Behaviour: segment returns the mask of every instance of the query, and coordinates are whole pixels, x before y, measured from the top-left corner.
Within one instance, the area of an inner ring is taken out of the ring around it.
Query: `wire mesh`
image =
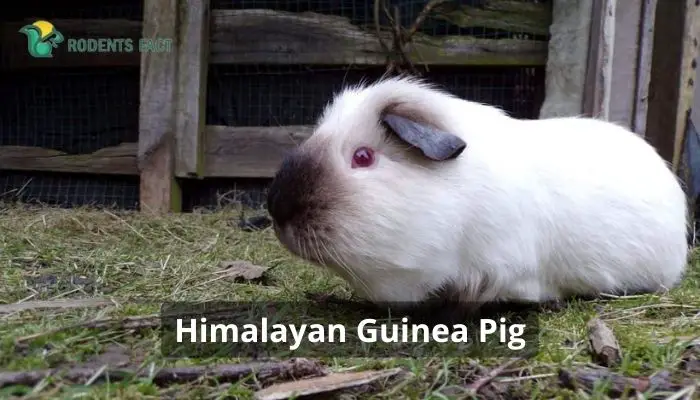
[[[236,126],[273,126],[313,124],[323,107],[333,95],[345,85],[353,84],[363,80],[378,79],[385,72],[385,67],[306,67],[295,69],[288,66],[242,65],[210,66],[206,124]],[[431,81],[463,98],[495,105],[520,118],[536,118],[542,96],[543,68],[483,67],[431,67],[429,77]]]
[[[130,210],[138,209],[139,183],[137,177],[130,177],[106,176],[87,174],[69,174],[45,172],[38,173],[34,172],[14,171],[10,172],[4,171],[0,173],[0,198],[7,202],[20,201],[26,204],[39,204],[68,207],[89,206],[100,208],[112,208]]]
[[[14,73],[3,79],[0,93],[7,102],[0,111],[0,146],[33,146],[57,150],[70,154],[91,153],[108,146],[115,146],[123,142],[136,142],[138,138],[139,68],[79,69]]]

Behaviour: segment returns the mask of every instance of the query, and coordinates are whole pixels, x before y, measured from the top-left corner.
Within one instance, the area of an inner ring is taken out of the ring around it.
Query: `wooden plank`
[[[654,38],[654,30],[657,0],[643,0],[642,19],[639,42],[639,49],[635,103],[632,130],[642,137],[646,137],[646,127],[651,67]]]
[[[228,64],[340,64],[378,65],[386,63],[386,57],[374,33],[351,24],[347,18],[313,13],[291,13],[269,10],[218,10],[214,13],[212,22],[215,27],[212,33],[212,62]],[[543,65],[546,59],[547,42],[515,39],[479,39],[467,36],[432,36],[415,34],[406,52],[414,63],[436,65]],[[388,43],[392,33],[385,32],[381,34]]]
[[[462,5],[455,2],[448,2],[436,7],[433,18],[446,21],[463,28],[483,27],[493,29],[499,29],[515,33],[537,35],[548,35],[552,19],[551,2],[522,2],[510,0],[483,0],[476,5]]]
[[[350,23],[347,18],[314,13],[293,13],[269,10],[246,9],[242,10],[211,10],[210,64],[269,64],[384,65],[386,57],[372,27],[362,28]],[[26,40],[18,31],[20,27],[33,20],[6,22],[1,25],[4,33],[0,41],[0,47],[11,49],[4,54],[13,54],[2,60],[2,68],[7,70],[37,67],[63,67],[125,65],[139,66],[138,40],[141,36],[138,21],[115,20],[79,20],[57,19],[51,21],[66,38],[67,43],[72,38],[90,37],[95,38],[130,38],[135,41],[134,51],[116,54],[108,53],[82,53],[68,52],[66,43],[59,47],[51,59],[33,59],[26,54]],[[484,39],[467,36],[432,36],[416,33],[406,52],[414,63],[434,65],[544,65],[547,58],[547,41],[513,39]],[[390,40],[391,32],[382,32],[384,40]]]
[[[177,145],[176,162],[176,174],[180,176],[193,177],[203,176],[203,135],[205,122],[209,34],[209,0],[191,0],[180,4],[179,48],[178,55],[179,60],[178,71],[178,107],[176,119],[176,141]]]
[[[285,154],[307,139],[313,131],[314,126],[250,127],[233,127],[208,125],[204,131],[205,155],[202,175],[206,177],[245,177],[268,178],[274,175]],[[119,146],[102,149],[92,154],[70,155],[54,150],[34,147],[0,146],[0,168],[8,170],[43,171],[52,171],[76,173],[139,175],[137,159],[139,143],[123,143]],[[188,178],[188,174],[182,174],[178,177]]]
[[[179,210],[181,206],[181,193],[175,178],[174,168],[175,136],[174,138],[177,86],[177,66],[178,42],[171,52],[143,52],[141,64],[141,90],[139,124],[138,163],[140,174],[140,209],[152,213],[162,213]],[[178,0],[144,0],[143,38],[174,38],[177,43]]]
[[[612,67],[612,76],[610,82],[610,99],[608,119],[630,129],[633,125],[637,82],[640,30],[642,19],[643,0],[625,0],[617,2],[615,13],[614,53],[611,61]]]
[[[599,71],[599,58],[601,33],[603,22],[603,11],[602,7],[605,0],[592,0],[591,16],[591,22],[589,30],[588,54],[586,60],[586,68],[582,101],[582,115],[589,117],[594,115],[595,94],[598,86],[594,83]]]
[[[36,147],[14,146],[0,146],[0,169],[7,170],[44,171],[116,175],[138,175],[136,159],[137,143],[123,143],[118,146],[104,148],[90,154],[69,154],[55,150]]]
[[[594,20],[598,22],[592,25],[591,34],[593,38],[590,43],[589,61],[586,82],[587,90],[584,105],[584,115],[606,120],[610,120],[610,115],[613,75],[613,66],[615,43],[615,31],[617,0],[598,0],[599,7],[593,7],[601,11],[599,15],[594,14]]]
[[[593,14],[596,9],[593,0],[553,0],[553,20],[550,30],[551,34],[548,46],[548,57],[546,67],[545,98],[540,110],[539,118],[548,118],[581,115],[586,91],[587,61],[589,57],[589,48],[593,46],[590,33],[593,28]]]
[[[207,126],[207,140],[205,160],[205,176],[210,177],[240,177],[244,178],[273,177],[286,154],[309,137],[313,131],[313,126],[257,127],[243,127]]]
[[[698,7],[695,0],[672,2],[659,2],[656,9],[654,43],[649,88],[649,96],[646,125],[646,138],[657,150],[664,159],[673,164],[674,170],[678,168],[683,136],[693,97],[693,68],[696,62],[698,41],[700,40],[698,33]]]
[[[613,73],[613,62],[615,55],[616,17],[617,0],[603,0],[602,16],[601,27],[598,45],[596,72],[593,77],[594,93],[593,108],[591,111],[592,116],[606,120],[610,120],[611,114],[611,104]]]

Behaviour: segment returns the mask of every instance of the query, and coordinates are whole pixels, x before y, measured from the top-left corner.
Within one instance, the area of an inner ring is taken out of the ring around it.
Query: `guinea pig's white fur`
[[[334,269],[362,295],[373,301],[422,301],[441,288],[450,287],[464,302],[509,301],[552,301],[575,295],[596,295],[601,293],[650,292],[672,288],[682,278],[687,260],[687,202],[679,182],[655,149],[635,134],[616,124],[589,118],[559,118],[540,120],[517,120],[497,108],[457,98],[422,81],[410,78],[387,78],[373,84],[346,88],[327,106],[312,136],[292,156],[315,160],[321,173],[303,192],[316,194],[316,202],[300,202],[318,208],[304,212],[317,217],[275,227],[279,238],[292,252]],[[408,149],[409,145],[390,138],[380,123],[381,115],[388,110],[461,137],[468,146],[459,157],[446,161],[432,161]],[[352,155],[359,146],[371,146],[376,152],[375,164],[367,168],[351,168]],[[278,182],[280,198],[293,195]],[[286,166],[287,178],[301,172]]]

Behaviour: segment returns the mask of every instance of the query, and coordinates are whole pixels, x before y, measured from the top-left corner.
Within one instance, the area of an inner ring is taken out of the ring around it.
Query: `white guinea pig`
[[[326,107],[312,135],[285,159],[269,189],[267,205],[277,237],[293,254],[336,271],[362,296],[374,302],[418,302],[447,291],[463,302],[519,301],[532,302],[558,301],[573,296],[596,296],[602,293],[644,293],[670,289],[682,278],[687,260],[687,200],[678,180],[652,146],[637,135],[613,123],[587,118],[559,118],[540,120],[519,120],[494,107],[464,100],[414,78],[386,78],[373,84],[346,88]]]

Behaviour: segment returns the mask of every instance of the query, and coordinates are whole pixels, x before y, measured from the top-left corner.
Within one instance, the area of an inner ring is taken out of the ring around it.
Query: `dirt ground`
[[[680,399],[700,398],[700,252],[696,251],[683,284],[664,295],[633,296],[567,303],[562,309],[543,311],[539,314],[540,336],[536,355],[522,359],[453,357],[363,359],[335,357],[300,358],[257,361],[225,357],[165,359],[160,352],[159,308],[163,301],[260,300],[279,301],[307,298],[309,293],[346,297],[352,294],[341,279],[288,255],[268,229],[250,232],[239,229],[239,211],[233,209],[158,217],[94,209],[60,209],[0,205],[0,398],[108,398],[131,399],[162,398],[254,398],[263,399],[288,398],[293,391],[335,398],[404,398],[417,399],[498,398],[659,398]],[[591,321],[597,321],[596,329],[589,328]]]

